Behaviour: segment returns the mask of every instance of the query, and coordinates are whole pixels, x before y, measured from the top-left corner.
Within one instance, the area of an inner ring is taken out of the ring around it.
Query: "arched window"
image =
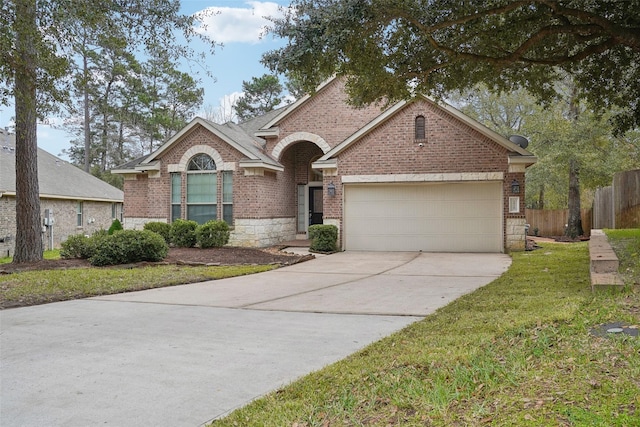
[[[426,128],[425,117],[421,115],[415,118],[415,140],[422,140],[426,139]]]
[[[217,179],[216,166],[214,160],[206,154],[201,153],[196,155],[190,159],[187,168],[187,185],[186,192],[187,214],[187,219],[197,221],[200,225],[212,219],[217,219]]]

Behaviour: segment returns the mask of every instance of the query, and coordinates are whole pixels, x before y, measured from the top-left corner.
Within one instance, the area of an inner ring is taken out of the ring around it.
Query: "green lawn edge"
[[[277,268],[276,264],[264,265],[200,266],[161,265],[136,268],[89,268],[29,271],[0,275],[0,308],[6,308],[25,306],[134,291],[201,282],[263,272]]]
[[[599,325],[615,320],[637,326],[640,322],[638,290],[630,286],[620,293],[593,294],[590,290],[588,244],[547,244],[533,252],[512,253],[513,263],[506,273],[488,285],[455,301],[431,315],[341,361],[326,367],[247,405],[223,419],[214,421],[212,426],[419,426],[484,425],[507,426],[555,426],[560,425],[619,426],[640,425],[640,339],[626,335],[598,336],[591,332]]]

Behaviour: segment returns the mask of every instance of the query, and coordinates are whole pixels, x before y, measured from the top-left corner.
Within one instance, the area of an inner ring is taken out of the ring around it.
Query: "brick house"
[[[72,234],[91,234],[100,229],[108,229],[115,218],[121,219],[124,195],[122,191],[87,173],[75,166],[39,148],[38,153],[38,179],[43,230],[42,236],[45,249],[56,248]],[[15,152],[15,135],[3,130],[0,134],[0,256],[10,256],[14,253],[16,230],[16,175]],[[53,222],[45,224],[47,215],[53,218]]]
[[[340,248],[348,250],[436,251],[461,252],[499,252],[524,248],[524,171],[537,160],[529,152],[450,107],[423,97],[397,103],[384,110],[375,105],[355,110],[347,104],[342,79],[333,79],[324,83],[313,96],[306,96],[289,106],[241,124],[227,123],[221,126],[197,117],[155,152],[111,171],[125,176],[125,228],[140,228],[147,221],[172,221],[177,218],[193,219],[201,223],[212,218],[225,219],[232,227],[231,244],[242,246],[267,246],[307,235],[309,225],[320,223],[337,225]]]

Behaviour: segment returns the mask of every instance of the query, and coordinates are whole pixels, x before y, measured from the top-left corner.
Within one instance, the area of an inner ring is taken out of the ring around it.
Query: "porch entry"
[[[309,225],[319,224],[323,223],[323,187],[309,187]]]
[[[309,225],[319,224],[323,224],[323,190],[322,183],[318,183],[316,184],[310,184],[306,185],[302,184],[298,185],[297,190],[297,203],[298,207],[297,212],[297,229],[298,233],[307,233]]]

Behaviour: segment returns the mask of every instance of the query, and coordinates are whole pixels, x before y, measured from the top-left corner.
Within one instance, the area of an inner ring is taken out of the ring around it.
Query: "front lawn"
[[[164,265],[139,268],[90,268],[28,271],[4,275],[0,275],[0,308],[5,308],[37,304],[147,289],[219,279],[267,271],[277,267],[273,265],[200,266],[192,267],[172,265]]]
[[[640,292],[632,288],[616,294],[590,292],[588,243],[562,244],[547,243],[534,252],[513,253],[513,265],[503,276],[475,292],[459,299],[426,318],[385,339],[371,345],[348,358],[309,375],[234,412],[224,419],[215,421],[212,426],[260,425],[265,426],[455,426],[481,425],[504,426],[640,426],[640,339],[625,334],[611,335],[593,333],[599,325],[614,321],[637,327],[640,323]]]

